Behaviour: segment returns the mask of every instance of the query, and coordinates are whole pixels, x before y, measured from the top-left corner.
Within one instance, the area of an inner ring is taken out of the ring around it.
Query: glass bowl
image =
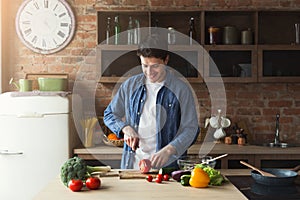
[[[213,158],[212,156],[201,156],[203,157],[188,155],[190,156],[185,156],[177,160],[177,163],[180,169],[185,170],[190,170],[194,168],[196,164],[199,164]],[[210,161],[212,162],[204,163],[204,165],[207,165],[213,168],[215,167],[216,163],[216,161]]]

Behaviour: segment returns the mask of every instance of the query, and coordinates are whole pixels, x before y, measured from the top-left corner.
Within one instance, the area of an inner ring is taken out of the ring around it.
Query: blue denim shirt
[[[189,86],[167,70],[167,73],[164,86],[159,91],[157,95],[157,104],[162,106],[157,106],[156,114],[157,134],[157,151],[158,151],[170,143],[175,148],[177,153],[170,158],[167,166],[177,167],[176,160],[181,156],[186,154],[188,149],[197,138],[199,131],[197,113],[195,105],[195,100]],[[145,77],[143,73],[132,77],[125,81],[120,87],[118,91],[104,112],[104,123],[112,132],[116,133],[119,138],[123,138],[122,128],[129,125],[137,132],[141,113],[145,102],[147,93],[145,83]],[[125,142],[123,149],[121,164],[121,169],[132,169],[135,153]]]

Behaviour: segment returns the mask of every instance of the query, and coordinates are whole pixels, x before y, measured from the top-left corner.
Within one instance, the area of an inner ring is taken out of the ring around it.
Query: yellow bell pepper
[[[196,167],[192,170],[190,181],[189,179],[189,183],[192,187],[199,188],[203,188],[208,187],[210,180],[209,176],[203,169]]]

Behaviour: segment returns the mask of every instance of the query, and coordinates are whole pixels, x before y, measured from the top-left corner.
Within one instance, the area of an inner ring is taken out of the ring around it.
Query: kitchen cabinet
[[[114,39],[109,40],[107,44],[105,27],[107,27],[107,22],[108,18],[112,19],[116,16],[118,16],[120,20],[121,31],[126,31],[128,26],[129,17],[135,20],[139,20],[141,29],[141,39],[148,35],[149,28],[145,31],[144,27],[154,27],[151,31],[156,31],[155,26],[167,28],[172,26],[176,31],[176,40],[175,44],[170,44],[168,48],[170,52],[170,59],[169,66],[181,74],[190,82],[203,82],[202,74],[203,76],[203,48],[194,44],[190,45],[189,40],[183,37],[183,34],[187,34],[189,29],[189,21],[192,16],[195,20],[194,21],[195,29],[200,30],[200,17],[201,12],[196,11],[180,12],[157,12],[159,11],[132,12],[124,11],[120,12],[108,11],[98,11],[98,40],[97,57],[100,62],[101,75],[100,82],[110,82],[114,83],[119,81],[123,81],[127,77],[137,73],[141,73],[139,58],[136,55],[137,44],[133,45],[127,45],[127,34],[120,34],[120,41],[117,46],[114,43]],[[200,43],[200,31],[195,39]],[[114,28],[114,24],[110,22],[110,31]],[[168,36],[165,33],[166,41]],[[112,35],[113,31],[109,33]]]
[[[243,83],[260,82],[300,82],[300,73],[298,65],[300,58],[300,45],[295,43],[295,23],[300,23],[300,11],[248,10],[238,11],[208,10],[172,11],[128,11],[98,11],[98,32],[97,30],[98,41],[97,54],[101,59],[101,74],[100,82],[110,82],[114,83],[120,80],[123,75],[128,76],[132,74],[125,74],[132,69],[139,66],[139,61],[135,54],[137,45],[127,45],[127,34],[121,34],[120,43],[115,46],[114,41],[110,41],[106,45],[106,30],[108,17],[110,20],[110,35],[113,35],[113,20],[115,16],[119,16],[120,21],[121,31],[127,30],[129,17],[140,22],[140,27],[160,27],[165,28],[172,27],[180,33],[176,37],[180,38],[175,45],[169,45],[170,49],[173,53],[172,58],[175,61],[169,65],[179,72],[191,82],[212,82],[219,81],[221,76],[223,82],[239,82]],[[191,17],[195,18],[194,23],[197,35],[195,39],[201,46],[197,45],[190,45],[183,39],[181,34],[188,35],[189,21]],[[235,27],[237,31],[237,42],[233,43],[228,43],[225,34],[225,27]],[[212,27],[219,28],[217,35],[219,39],[217,43],[211,43],[209,29]],[[250,32],[251,38],[247,43],[243,43],[241,39],[244,31]],[[148,34],[147,30],[141,33],[141,38]],[[189,56],[193,63],[187,61],[186,56]],[[139,73],[138,69],[133,73]]]
[[[258,67],[258,78],[259,82],[299,82],[300,78],[299,64],[300,62],[300,45],[296,43],[296,37],[295,24],[300,22],[300,11],[262,11],[258,13],[258,62],[259,60]]]

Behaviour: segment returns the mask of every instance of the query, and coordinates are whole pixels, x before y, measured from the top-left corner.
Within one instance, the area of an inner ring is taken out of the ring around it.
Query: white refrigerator
[[[13,96],[14,93],[8,92],[0,95],[0,189],[0,200],[30,200],[52,179],[59,176],[61,165],[70,157],[69,146],[70,137],[69,116],[70,112],[69,99],[58,95],[42,96]]]

